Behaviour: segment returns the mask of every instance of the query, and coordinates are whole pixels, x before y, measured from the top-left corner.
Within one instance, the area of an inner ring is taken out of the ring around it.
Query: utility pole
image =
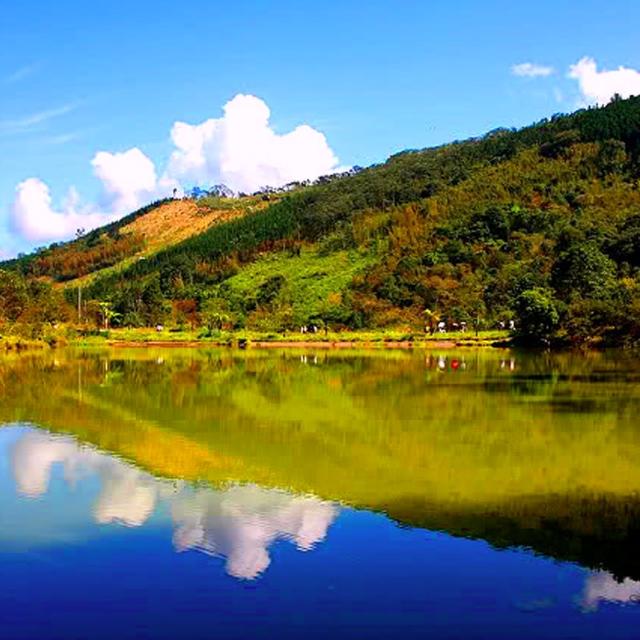
[[[82,311],[81,307],[82,301],[82,287],[80,281],[78,284],[77,313],[78,313],[78,324],[80,324],[82,315]],[[85,228],[78,228],[76,231],[76,240],[78,241],[82,238],[85,233]]]

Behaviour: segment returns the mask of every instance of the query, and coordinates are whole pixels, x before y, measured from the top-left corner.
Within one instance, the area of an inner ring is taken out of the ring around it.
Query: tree
[[[151,281],[145,288],[142,294],[142,301],[144,305],[145,313],[145,319],[148,326],[152,326],[163,323],[167,313],[167,308],[168,304],[163,295],[161,290],[159,278],[155,277]]]
[[[426,308],[422,313],[425,323],[425,333],[429,333],[433,334],[440,318],[438,314],[430,309]]]
[[[560,317],[555,303],[550,292],[542,288],[534,288],[525,291],[517,297],[515,305],[515,310],[517,318],[517,329],[519,337],[529,342],[540,343],[546,343],[558,325]]]
[[[211,311],[213,312],[207,312],[204,317],[206,327],[210,335],[215,331],[221,331],[224,326],[230,322],[230,318],[226,313]]]
[[[577,297],[592,297],[598,299],[603,299],[610,296],[616,280],[616,264],[602,252],[594,240],[585,242],[575,242],[558,257],[553,269],[553,284],[563,299],[569,299]]]
[[[597,157],[596,162],[600,176],[603,177],[613,173],[620,173],[624,170],[627,160],[626,148],[625,143],[619,140],[606,140],[600,144],[600,149]]]
[[[640,266],[640,214],[635,214],[625,220],[609,243],[609,253],[619,262],[627,262],[634,266]]]
[[[112,303],[107,301],[100,301],[99,304],[100,313],[102,318],[103,324],[103,328],[107,330],[109,329],[111,322],[120,318],[121,314],[116,311],[112,308]]]
[[[24,311],[29,303],[29,297],[27,287],[23,278],[12,272],[0,270],[0,319],[3,318],[11,322],[15,322]]]
[[[181,299],[173,301],[173,313],[175,322],[179,327],[183,327],[188,322],[193,330],[199,323],[200,319],[197,302],[195,299]]]

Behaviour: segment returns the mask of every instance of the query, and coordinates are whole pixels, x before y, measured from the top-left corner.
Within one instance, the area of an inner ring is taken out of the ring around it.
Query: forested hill
[[[113,322],[128,325],[202,323],[211,317],[228,326],[278,332],[310,323],[338,328],[404,327],[415,332],[439,320],[488,327],[513,319],[520,339],[530,341],[634,343],[640,335],[640,96],[567,115],[556,116],[519,130],[497,129],[482,137],[419,151],[405,151],[361,172],[300,187],[273,202],[203,227],[147,252],[141,261],[133,250],[124,251],[128,259],[114,260],[84,288],[85,302],[110,306]],[[33,257],[5,265],[11,272],[1,276],[5,287],[46,290]],[[1,305],[7,323],[19,323],[28,305]],[[81,273],[64,273],[53,266],[45,275],[61,282]],[[65,285],[69,301],[75,297],[75,280]],[[25,272],[27,283],[15,274]],[[105,238],[99,230],[91,238]]]

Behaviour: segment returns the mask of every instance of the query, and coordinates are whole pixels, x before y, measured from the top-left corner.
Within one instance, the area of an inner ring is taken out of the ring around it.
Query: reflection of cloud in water
[[[174,544],[178,550],[195,548],[211,554],[227,557],[227,570],[231,575],[241,578],[254,578],[268,567],[270,560],[267,549],[278,538],[290,539],[301,550],[308,550],[325,537],[328,528],[337,515],[337,509],[333,504],[310,497],[296,497],[280,491],[262,489],[255,486],[233,486],[225,491],[198,490],[188,495],[178,496],[172,505],[172,515],[177,527],[174,536]]]
[[[36,498],[47,492],[51,468],[56,463],[64,463],[65,477],[74,472],[74,465],[82,459],[92,454],[91,450],[81,451],[71,442],[64,438],[54,438],[47,435],[35,432],[29,432],[18,441],[13,449],[12,462],[14,475],[19,492],[29,497]]]
[[[12,464],[18,492],[32,498],[40,497],[47,492],[53,464],[62,464],[65,478],[69,484],[74,484],[86,475],[95,474],[101,478],[101,491],[94,510],[97,523],[119,522],[129,526],[138,526],[144,523],[154,510],[159,483],[150,476],[119,460],[100,453],[90,447],[80,446],[72,439],[34,431],[26,433],[16,444],[13,451]]]
[[[590,574],[587,578],[582,596],[581,605],[584,610],[591,611],[597,609],[598,605],[601,601],[613,602],[621,604],[635,603],[640,601],[640,582],[627,578],[619,582],[609,573],[604,571],[601,571]]]
[[[95,519],[99,523],[119,522],[129,526],[140,526],[147,520],[154,510],[158,491],[152,479],[133,468],[122,464],[110,466],[107,470],[101,470],[102,488],[100,495],[94,509]]]
[[[158,501],[167,503],[175,526],[174,545],[178,551],[195,549],[227,559],[227,572],[236,577],[254,579],[270,565],[268,548],[279,539],[289,540],[303,551],[309,550],[324,538],[338,511],[335,505],[310,496],[293,496],[283,491],[263,489],[253,485],[232,486],[223,490],[201,488],[195,489],[184,483],[175,484],[157,479],[118,459],[78,444],[71,438],[52,435],[31,430],[18,440],[13,449],[12,464],[18,492],[35,499],[47,493],[52,466],[62,464],[65,480],[73,485],[88,475],[97,475],[100,479],[100,493],[94,507],[94,519],[100,524],[116,522],[129,526],[142,526],[152,514]]]

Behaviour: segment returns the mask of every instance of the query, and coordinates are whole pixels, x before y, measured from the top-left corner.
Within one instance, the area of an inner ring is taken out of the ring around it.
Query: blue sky
[[[640,51],[637,34],[640,23],[640,3],[633,1],[444,2],[399,2],[187,1],[180,4],[165,2],[24,2],[4,2],[0,30],[0,251],[9,254],[67,236],[80,219],[88,227],[114,217],[171,187],[226,179],[237,188],[250,188],[260,180],[280,181],[355,164],[377,163],[400,149],[424,147],[481,133],[499,126],[522,126],[549,114],[604,100],[612,90],[640,94]],[[261,99],[232,102],[227,121],[195,128],[208,119],[221,119],[224,106],[239,93]],[[585,62],[568,78],[570,68],[588,56],[594,63]],[[301,125],[310,125],[287,139],[281,137]],[[515,75],[512,66],[530,64]],[[174,131],[176,121],[190,125]],[[271,110],[267,123],[263,103]]]

